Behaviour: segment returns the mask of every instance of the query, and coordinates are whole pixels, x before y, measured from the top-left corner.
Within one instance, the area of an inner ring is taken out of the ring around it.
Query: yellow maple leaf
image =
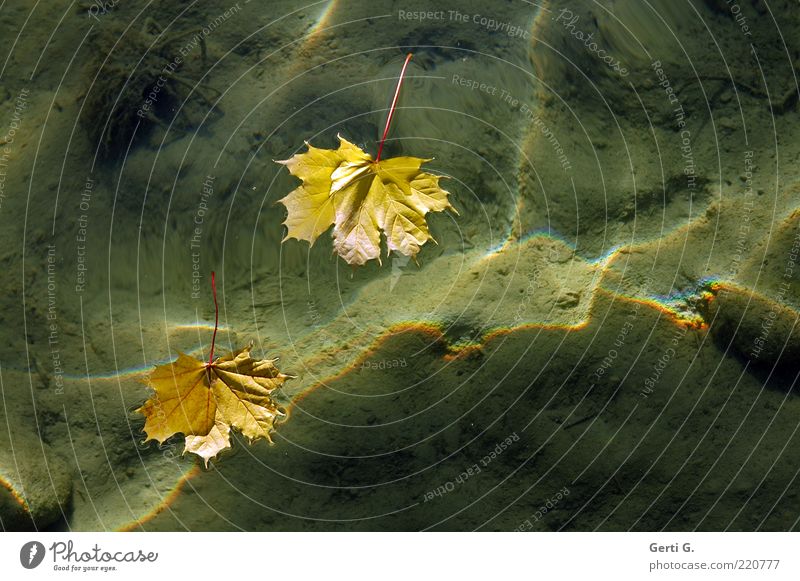
[[[301,179],[303,183],[280,201],[287,207],[288,215],[285,224],[289,230],[285,239],[307,240],[311,244],[333,224],[334,250],[349,264],[360,265],[372,259],[380,260],[382,231],[386,239],[387,250],[414,257],[425,242],[432,240],[425,214],[449,209],[456,211],[448,201],[449,193],[438,185],[441,177],[421,170],[421,165],[430,160],[412,157],[400,157],[377,161],[358,147],[339,136],[340,146],[336,151],[316,148],[307,143],[308,151],[278,162],[286,166],[291,174]]]
[[[272,443],[271,435],[276,419],[285,415],[271,395],[291,376],[281,373],[271,359],[255,360],[250,355],[252,344],[208,364],[181,353],[176,361],[155,368],[145,381],[156,393],[136,410],[145,416],[146,441],[156,440],[160,443],[179,432],[185,436],[185,452],[194,453],[203,458],[206,464],[221,451],[230,447],[230,430],[235,427],[252,442],[262,437]]]

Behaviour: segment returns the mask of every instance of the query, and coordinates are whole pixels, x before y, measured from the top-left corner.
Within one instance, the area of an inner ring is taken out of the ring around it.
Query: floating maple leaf
[[[381,153],[395,108],[402,78],[411,55],[408,56],[402,70],[376,159],[339,135],[340,145],[336,150],[318,149],[307,143],[308,151],[278,162],[286,166],[291,174],[301,179],[303,183],[280,201],[287,207],[288,215],[285,224],[289,230],[285,239],[294,238],[312,243],[333,224],[334,250],[349,264],[362,265],[373,258],[380,260],[382,231],[386,239],[387,249],[413,258],[425,242],[432,240],[425,214],[450,209],[457,213],[448,200],[449,193],[439,186],[440,176],[423,171],[420,167],[430,159],[403,157],[381,160]]]
[[[280,373],[272,359],[256,360],[250,356],[251,345],[220,358],[209,364],[181,353],[175,362],[156,367],[145,382],[156,392],[138,411],[146,417],[144,429],[147,435],[146,441],[156,440],[160,443],[179,432],[185,435],[185,452],[192,452],[203,458],[206,464],[221,451],[230,447],[230,428],[236,428],[252,442],[263,438],[272,443],[271,435],[276,419],[285,415],[271,396],[290,376]]]
[[[272,444],[271,435],[277,418],[285,416],[271,395],[291,376],[281,373],[275,365],[275,359],[256,360],[251,357],[252,342],[247,346],[226,356],[213,358],[219,315],[214,272],[211,272],[211,283],[215,307],[215,322],[208,362],[201,361],[180,352],[176,361],[155,368],[144,382],[156,392],[136,411],[145,416],[146,441],[155,440],[161,443],[179,432],[185,436],[185,453],[190,452],[202,457],[206,464],[221,451],[230,447],[230,428],[236,428],[252,442],[263,437]]]
[[[447,198],[448,192],[439,187],[440,177],[420,170],[421,165],[429,160],[412,157],[400,157],[378,161],[339,135],[340,145],[336,150],[319,149],[308,144],[308,151],[283,161],[291,173],[303,180],[303,184],[281,200],[289,212],[285,223],[288,228],[287,237],[312,242],[332,225],[335,251],[350,264],[361,265],[372,259],[381,259],[381,232],[385,234],[388,250],[414,257],[425,242],[432,239],[426,220],[426,214],[431,211],[454,210]]]

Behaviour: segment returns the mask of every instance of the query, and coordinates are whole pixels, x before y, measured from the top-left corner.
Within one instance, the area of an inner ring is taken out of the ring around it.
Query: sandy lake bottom
[[[44,7],[17,0],[0,5],[0,265],[0,528],[7,530],[792,530],[798,528],[800,305],[800,187],[797,64],[800,54],[800,14],[789,0],[622,3],[575,0],[439,1],[404,7],[393,1],[87,2],[53,0]],[[329,231],[312,244],[285,237],[286,207],[277,202],[300,184],[278,161],[315,147],[336,148],[338,134],[375,154],[405,55],[413,52],[385,147],[387,156],[421,156],[449,193],[454,210],[427,214],[432,236],[414,260],[396,251],[354,267],[335,254]],[[136,410],[152,395],[146,376],[184,353],[205,361],[215,327],[210,272],[215,271],[219,307],[218,354],[253,344],[253,355],[272,358],[290,378],[274,395],[286,414],[267,442],[232,433],[232,446],[208,463],[184,450],[184,435],[145,444],[144,419]]]

